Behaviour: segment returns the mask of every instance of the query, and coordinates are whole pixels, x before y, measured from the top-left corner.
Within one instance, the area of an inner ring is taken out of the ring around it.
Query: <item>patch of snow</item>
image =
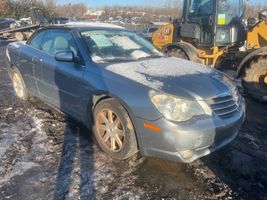
[[[125,77],[154,89],[160,89],[164,86],[164,82],[157,80],[162,78],[172,77],[176,77],[188,75],[205,74],[210,74],[214,71],[212,69],[204,65],[185,60],[177,58],[171,57],[167,58],[163,56],[162,58],[152,59],[144,61],[140,61],[123,63],[119,63],[107,65],[105,69],[112,72]],[[152,80],[152,79],[148,77],[154,77],[159,78],[156,80]]]
[[[97,47],[101,48],[105,47],[109,47],[113,46],[113,45],[109,38],[108,39],[105,35],[95,34],[91,34],[90,37],[95,43],[97,46]]]
[[[96,63],[106,63],[102,60],[104,59],[99,56],[95,55],[92,56],[92,61]]]
[[[141,46],[131,39],[129,37],[125,36],[121,36],[117,35],[119,36],[114,36],[110,38],[113,43],[117,45],[123,49],[127,50],[136,49],[140,49],[141,47]]]
[[[136,59],[148,57],[151,56],[149,54],[143,51],[140,50],[136,50],[132,52],[131,55],[134,59]]]
[[[8,61],[11,61],[10,55],[7,47],[6,49],[6,55],[8,59]]]
[[[38,132],[44,132],[42,130],[42,126],[43,120],[39,118],[35,117],[37,116],[32,116],[32,120],[33,120],[36,126],[36,130],[40,131]]]
[[[47,138],[47,135],[43,134],[38,134],[35,136],[34,137],[32,141],[33,141],[32,147],[32,151],[36,153],[36,152],[47,153],[48,149],[47,145],[44,143]]]
[[[4,111],[7,111],[12,110],[12,107],[11,107],[4,109]]]
[[[0,179],[0,184],[1,184],[8,181],[13,177],[16,176],[20,176],[22,175],[29,170],[35,167],[39,167],[40,165],[36,163],[30,162],[26,162],[20,161],[22,162],[17,162],[14,167],[12,171],[8,174],[1,180]]]
[[[16,42],[13,42],[8,45],[10,45],[16,48],[20,48],[20,47],[25,45],[26,43],[26,41],[20,41]]]
[[[53,149],[53,145],[52,147],[51,144],[47,143],[48,136],[47,135],[42,129],[43,124],[43,120],[34,116],[33,115],[32,119],[35,125],[34,131],[35,129],[36,133],[32,140],[33,144],[32,145],[32,152],[36,154],[36,153],[40,153],[45,154]]]
[[[12,125],[12,127],[4,128],[3,129],[1,125],[1,131],[2,132],[0,136],[0,157],[5,154],[5,153],[10,146],[12,144],[17,140],[19,133],[19,131],[17,127],[17,124]]]

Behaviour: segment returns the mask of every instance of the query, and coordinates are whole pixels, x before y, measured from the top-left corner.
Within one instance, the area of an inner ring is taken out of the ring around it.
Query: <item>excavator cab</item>
[[[181,21],[179,34],[181,34],[176,37],[191,43],[195,46],[199,47],[226,46],[231,45],[240,44],[244,42],[246,38],[245,32],[245,27],[243,23],[244,13],[244,8],[245,4],[244,0],[185,0],[183,8],[183,15]]]
[[[152,39],[153,43],[156,47],[160,48],[169,55],[187,59],[211,66],[216,66],[221,63],[218,59],[223,55],[225,55],[225,49],[233,49],[235,50],[244,45],[247,38],[247,29],[244,23],[245,0],[184,0],[182,18],[173,22],[172,24],[168,24],[159,29],[153,34]]]
[[[247,27],[244,21],[245,4],[247,0],[184,0],[182,18],[171,23],[163,26],[153,33],[152,38],[153,44],[169,56],[177,57],[200,63],[220,69],[227,67],[236,70],[236,76],[242,79],[242,83],[246,92],[259,101],[267,102],[267,9],[260,12],[258,18],[251,18],[247,20]]]

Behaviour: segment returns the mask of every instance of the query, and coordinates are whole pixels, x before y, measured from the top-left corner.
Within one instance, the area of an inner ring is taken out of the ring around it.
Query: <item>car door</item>
[[[43,52],[40,49],[43,37],[44,37],[45,31],[40,31],[31,38],[26,45],[21,46],[20,55],[20,70],[24,78],[25,83],[27,87],[30,91],[32,93],[35,95],[39,95],[38,86],[37,88],[36,80],[39,76],[38,77],[38,72],[40,71],[42,63],[42,56]]]
[[[47,53],[43,56],[42,65],[42,80],[38,82],[38,87],[43,98],[55,105],[64,111],[79,119],[81,118],[82,108],[81,103],[82,99],[82,95],[86,94],[86,83],[83,78],[84,67],[82,62],[67,62],[57,61],[54,56],[58,53],[68,51],[72,51],[75,57],[80,57],[79,61],[82,60],[78,49],[74,39],[71,33],[67,31],[58,29],[52,29],[47,31],[44,37],[42,45],[42,50]]]

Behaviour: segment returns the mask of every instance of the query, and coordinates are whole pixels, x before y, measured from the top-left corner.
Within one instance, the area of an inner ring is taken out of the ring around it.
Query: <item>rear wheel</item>
[[[267,58],[260,57],[259,59],[253,62],[251,62],[249,68],[246,70],[245,75],[243,79],[243,82],[245,90],[248,94],[252,96],[252,98],[256,99],[260,101],[267,101]]]
[[[99,145],[102,149],[105,152],[113,158],[120,160],[126,159],[132,156],[138,152],[137,144],[136,140],[135,133],[132,123],[128,114],[124,108],[120,104],[120,103],[113,99],[108,99],[100,102],[96,107],[94,111],[94,124],[93,129],[95,137]]]
[[[189,59],[187,55],[182,49],[178,48],[173,48],[167,51],[167,55],[171,57],[176,57],[181,58],[186,60],[190,60]]]
[[[17,97],[23,100],[27,100],[28,98],[28,92],[25,85],[24,81],[18,69],[16,68],[15,67],[12,71],[12,83],[15,93]]]

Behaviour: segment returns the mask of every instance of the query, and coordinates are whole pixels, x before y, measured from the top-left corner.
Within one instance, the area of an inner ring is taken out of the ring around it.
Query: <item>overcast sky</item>
[[[73,3],[75,3],[82,2],[91,7],[99,7],[107,5],[139,5],[144,6],[146,5],[159,6],[163,5],[164,0],[57,0],[60,4]],[[248,0],[249,4],[258,4],[256,3],[266,4],[267,6],[267,1],[265,0]]]

